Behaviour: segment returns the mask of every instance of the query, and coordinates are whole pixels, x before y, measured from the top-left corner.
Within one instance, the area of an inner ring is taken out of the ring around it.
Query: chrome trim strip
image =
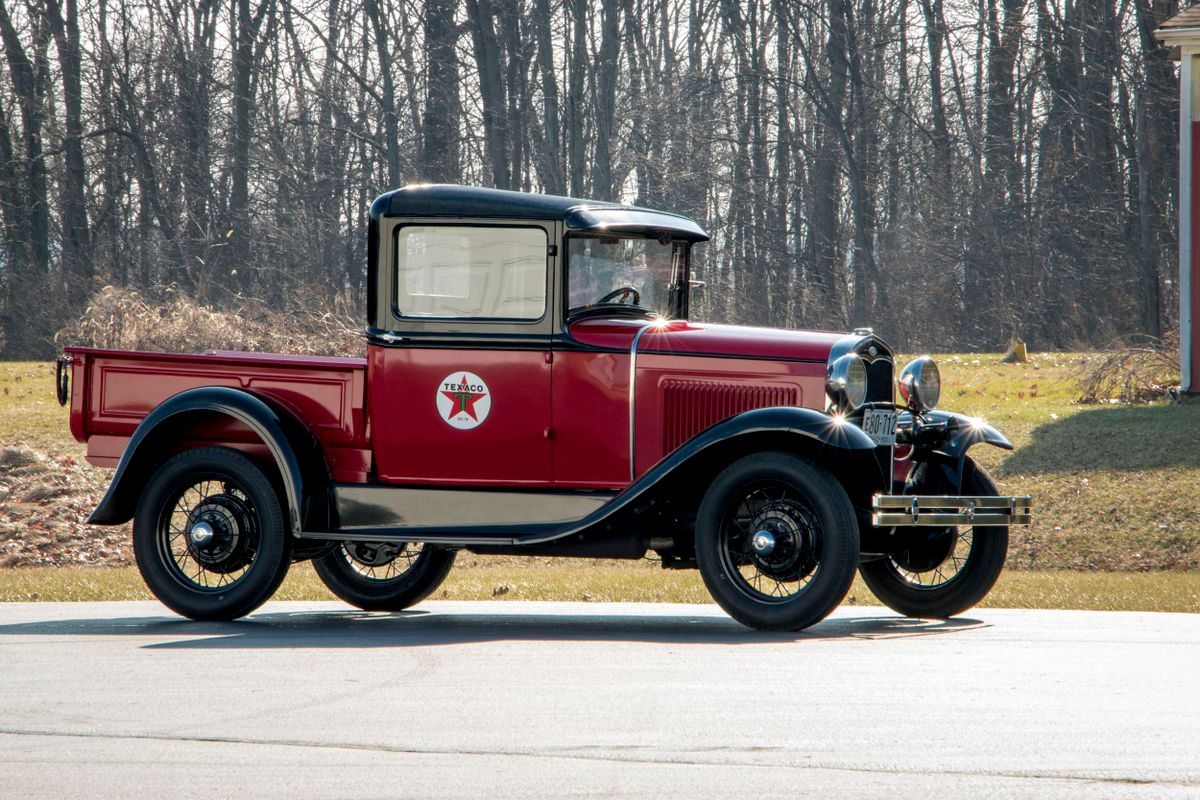
[[[299,538],[307,540],[353,542],[416,542],[440,545],[453,548],[468,546],[510,546],[523,543],[514,536],[496,536],[461,534],[421,531],[407,533],[402,530],[384,529],[347,529],[338,531],[304,531]]]
[[[636,479],[635,460],[635,394],[636,366],[638,346],[643,335],[658,324],[660,320],[654,320],[644,325],[637,333],[632,342],[630,350],[629,401],[629,444],[630,478],[631,482]]]

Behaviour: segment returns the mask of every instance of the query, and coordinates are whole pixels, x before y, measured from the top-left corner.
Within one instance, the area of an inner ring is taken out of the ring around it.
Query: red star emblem
[[[459,386],[450,391],[442,390],[442,394],[452,401],[453,405],[448,418],[460,413],[465,413],[478,422],[474,406],[477,401],[487,396],[484,392],[471,392],[465,375],[463,375]]]

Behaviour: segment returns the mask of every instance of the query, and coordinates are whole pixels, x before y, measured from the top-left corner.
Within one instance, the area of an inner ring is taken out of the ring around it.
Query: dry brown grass
[[[364,348],[361,326],[348,298],[342,298],[323,311],[282,311],[268,308],[262,303],[246,302],[236,309],[221,312],[199,303],[168,286],[159,290],[162,300],[157,302],[134,290],[109,286],[97,293],[76,324],[59,331],[54,340],[61,346],[74,345],[116,349],[170,352],[199,352],[208,349],[287,353],[305,355],[362,355]]]

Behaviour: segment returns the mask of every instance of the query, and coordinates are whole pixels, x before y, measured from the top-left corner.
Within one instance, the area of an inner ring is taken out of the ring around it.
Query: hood
[[[654,353],[705,356],[755,358],[826,363],[835,344],[849,335],[841,332],[809,331],[672,321],[661,323],[645,331],[638,343],[638,354]],[[635,336],[647,323],[643,320],[613,319],[580,320],[570,326],[571,337],[583,344],[610,349],[629,349]]]

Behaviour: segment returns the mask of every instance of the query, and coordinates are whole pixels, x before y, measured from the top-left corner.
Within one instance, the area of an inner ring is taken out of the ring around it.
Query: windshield
[[[600,307],[614,309],[621,306],[637,311],[671,317],[679,304],[680,288],[684,279],[686,247],[685,243],[642,238],[623,238],[612,236],[572,236],[567,239],[568,261],[568,314],[575,314],[590,308]]]

